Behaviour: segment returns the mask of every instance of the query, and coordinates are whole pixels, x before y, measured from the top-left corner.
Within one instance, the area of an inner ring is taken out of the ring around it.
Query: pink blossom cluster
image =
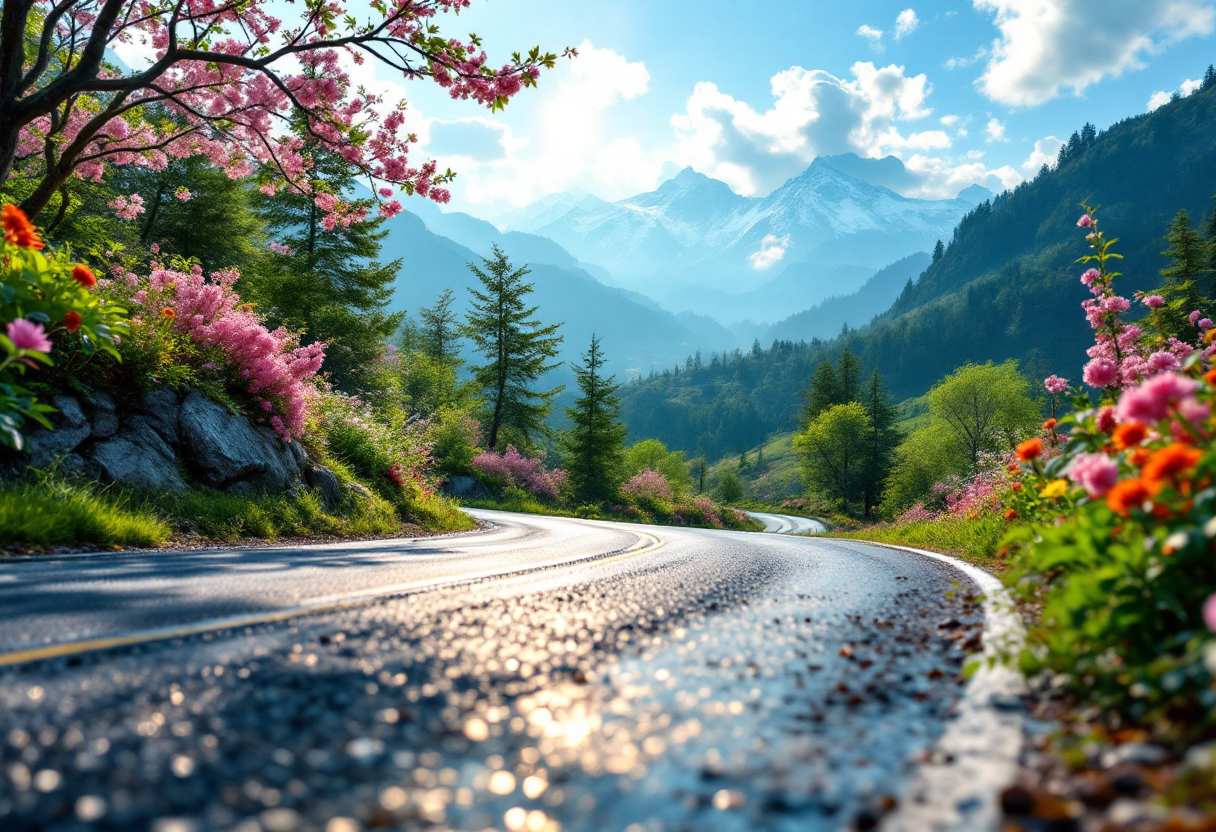
[[[118,218],[126,220],[132,220],[144,213],[145,209],[141,195],[136,192],[128,196],[120,196],[109,202],[108,207],[112,209]]]
[[[135,278],[138,289],[130,295],[133,304],[168,308],[174,312],[174,327],[200,345],[219,348],[244,390],[259,400],[261,409],[270,415],[263,417],[286,443],[303,435],[310,402],[317,392],[313,382],[324,360],[324,345],[320,342],[301,347],[295,337],[282,328],[270,331],[233,288],[240,275],[234,270],[214,272],[208,278],[198,266],[188,273],[153,267],[146,281],[130,273],[125,274],[129,286]]]
[[[471,466],[483,476],[503,482],[512,487],[527,491],[546,499],[556,499],[567,482],[567,473],[560,469],[546,470],[542,461],[525,457],[513,446],[509,446],[504,454],[499,454],[491,450],[484,451],[472,460]]]
[[[674,494],[670,483],[663,474],[653,469],[647,468],[635,475],[621,486],[621,491],[635,500],[644,500],[669,502],[673,500]]]
[[[923,501],[919,501],[901,514],[896,519],[898,523],[906,523],[927,522],[935,520],[939,518],[942,514],[926,507]]]

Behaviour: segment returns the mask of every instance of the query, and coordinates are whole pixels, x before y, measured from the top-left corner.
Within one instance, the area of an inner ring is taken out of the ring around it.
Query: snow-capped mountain
[[[931,251],[937,239],[949,239],[960,218],[976,204],[976,192],[969,188],[966,199],[936,200],[911,199],[843,172],[829,159],[817,159],[806,171],[763,199],[738,196],[725,184],[687,168],[654,191],[614,203],[579,194],[558,194],[499,219],[499,226],[552,238],[580,260],[605,268],[619,284],[651,295],[673,309],[700,309],[693,288],[713,288],[734,293],[755,289],[792,269],[813,282],[817,273],[825,277],[822,298],[838,293],[826,277],[831,270],[846,265],[877,269],[917,251]],[[873,169],[889,177],[894,158]]]

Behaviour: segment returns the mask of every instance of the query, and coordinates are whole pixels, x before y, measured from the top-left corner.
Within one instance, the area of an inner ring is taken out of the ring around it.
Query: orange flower
[[[176,316],[176,311],[169,307],[164,307],[161,311],[162,316],[168,319],[174,319]]]
[[[1043,430],[1049,432],[1054,430],[1058,423],[1055,418],[1050,418],[1044,422],[1042,426]]]
[[[1151,486],[1156,485],[1159,491],[1160,484],[1167,480],[1177,482],[1178,477],[1194,468],[1202,457],[1204,453],[1197,449],[1188,447],[1182,444],[1174,444],[1153,453],[1142,469],[1142,477]]]
[[[1152,497],[1149,489],[1141,479],[1131,479],[1119,482],[1108,492],[1106,497],[1108,506],[1117,513],[1125,517],[1129,515],[1131,510],[1141,508]]]
[[[1204,378],[1209,385],[1216,386],[1216,369],[1212,369],[1205,373]]]
[[[1113,440],[1117,449],[1124,450],[1139,445],[1147,436],[1148,430],[1143,424],[1136,422],[1128,422],[1118,426],[1114,431]]]
[[[45,247],[37,231],[24,212],[17,206],[13,204],[5,204],[0,209],[0,223],[4,230],[5,241],[20,247],[39,250]]]
[[[1041,456],[1044,450],[1043,442],[1037,436],[1018,445],[1016,450],[1018,458],[1023,462],[1028,462]]]
[[[1007,521],[1011,521],[1016,519],[1020,516],[1017,511],[1013,509],[1010,509],[1005,512],[1004,517]]]
[[[1141,447],[1135,447],[1127,457],[1129,462],[1136,467],[1141,467],[1147,462],[1151,455],[1151,450]]]
[[[78,264],[74,266],[71,274],[72,278],[80,285],[88,289],[93,289],[96,285],[96,278],[94,274],[88,267],[83,264]]]
[[[64,325],[69,333],[74,333],[78,331],[82,323],[82,318],[80,314],[74,310],[68,310],[64,316]]]
[[[1019,482],[1013,482],[1010,488],[1014,491],[1020,491],[1023,487],[1023,483]]]

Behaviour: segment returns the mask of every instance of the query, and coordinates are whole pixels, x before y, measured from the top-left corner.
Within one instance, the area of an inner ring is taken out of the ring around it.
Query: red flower
[[[169,307],[164,307],[161,311],[162,316],[168,319],[173,319],[176,317],[176,313],[173,309]]]
[[[1044,422],[1042,427],[1044,431],[1053,431],[1058,424],[1056,418],[1050,418]]]
[[[5,241],[23,248],[39,250],[45,247],[37,231],[24,212],[17,206],[13,204],[5,204],[0,209],[0,224],[3,228]]]
[[[1019,515],[1017,511],[1013,509],[1010,509],[1005,512],[1004,516],[1005,520],[1010,521],[1017,519]]]
[[[1023,487],[1023,483],[1019,482],[1013,482],[1010,488],[1014,491],[1020,491]]]
[[[1018,458],[1023,462],[1028,462],[1039,457],[1043,454],[1044,450],[1043,442],[1040,438],[1036,437],[1024,442],[1018,445],[1016,450]]]
[[[93,289],[96,285],[96,278],[94,274],[88,267],[83,264],[78,264],[74,266],[71,274],[72,278],[80,285],[88,289]]]
[[[79,329],[82,323],[82,318],[80,314],[74,310],[70,310],[64,314],[64,325],[69,333],[76,333]]]

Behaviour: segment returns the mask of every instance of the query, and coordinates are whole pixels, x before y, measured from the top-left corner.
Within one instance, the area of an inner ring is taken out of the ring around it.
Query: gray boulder
[[[50,420],[54,426],[54,430],[34,430],[28,435],[27,446],[30,466],[44,468],[54,463],[56,459],[69,454],[90,437],[92,431],[88,420],[79,402],[74,398],[66,396],[55,396],[51,403],[58,412],[50,416]]]
[[[331,469],[320,465],[303,469],[305,480],[309,487],[319,491],[323,508],[329,512],[334,512],[340,507],[345,498],[341,483]]]
[[[286,445],[269,429],[255,426],[195,392],[190,392],[182,403],[179,420],[180,450],[183,461],[199,481],[213,487],[236,492],[265,491],[274,492],[287,491],[300,477],[300,466],[290,447]]]
[[[151,491],[176,492],[184,490],[187,486],[180,472],[176,458],[171,448],[151,426],[150,422],[140,417],[132,417],[118,436],[94,445],[91,455],[92,465],[104,479]]]
[[[95,439],[107,439],[113,437],[118,431],[120,427],[120,421],[114,399],[108,393],[100,392],[93,395],[89,403],[92,409],[92,434]]]
[[[137,411],[147,419],[149,424],[166,443],[175,446],[179,441],[179,396],[169,387],[155,387],[143,395],[138,401]]]

